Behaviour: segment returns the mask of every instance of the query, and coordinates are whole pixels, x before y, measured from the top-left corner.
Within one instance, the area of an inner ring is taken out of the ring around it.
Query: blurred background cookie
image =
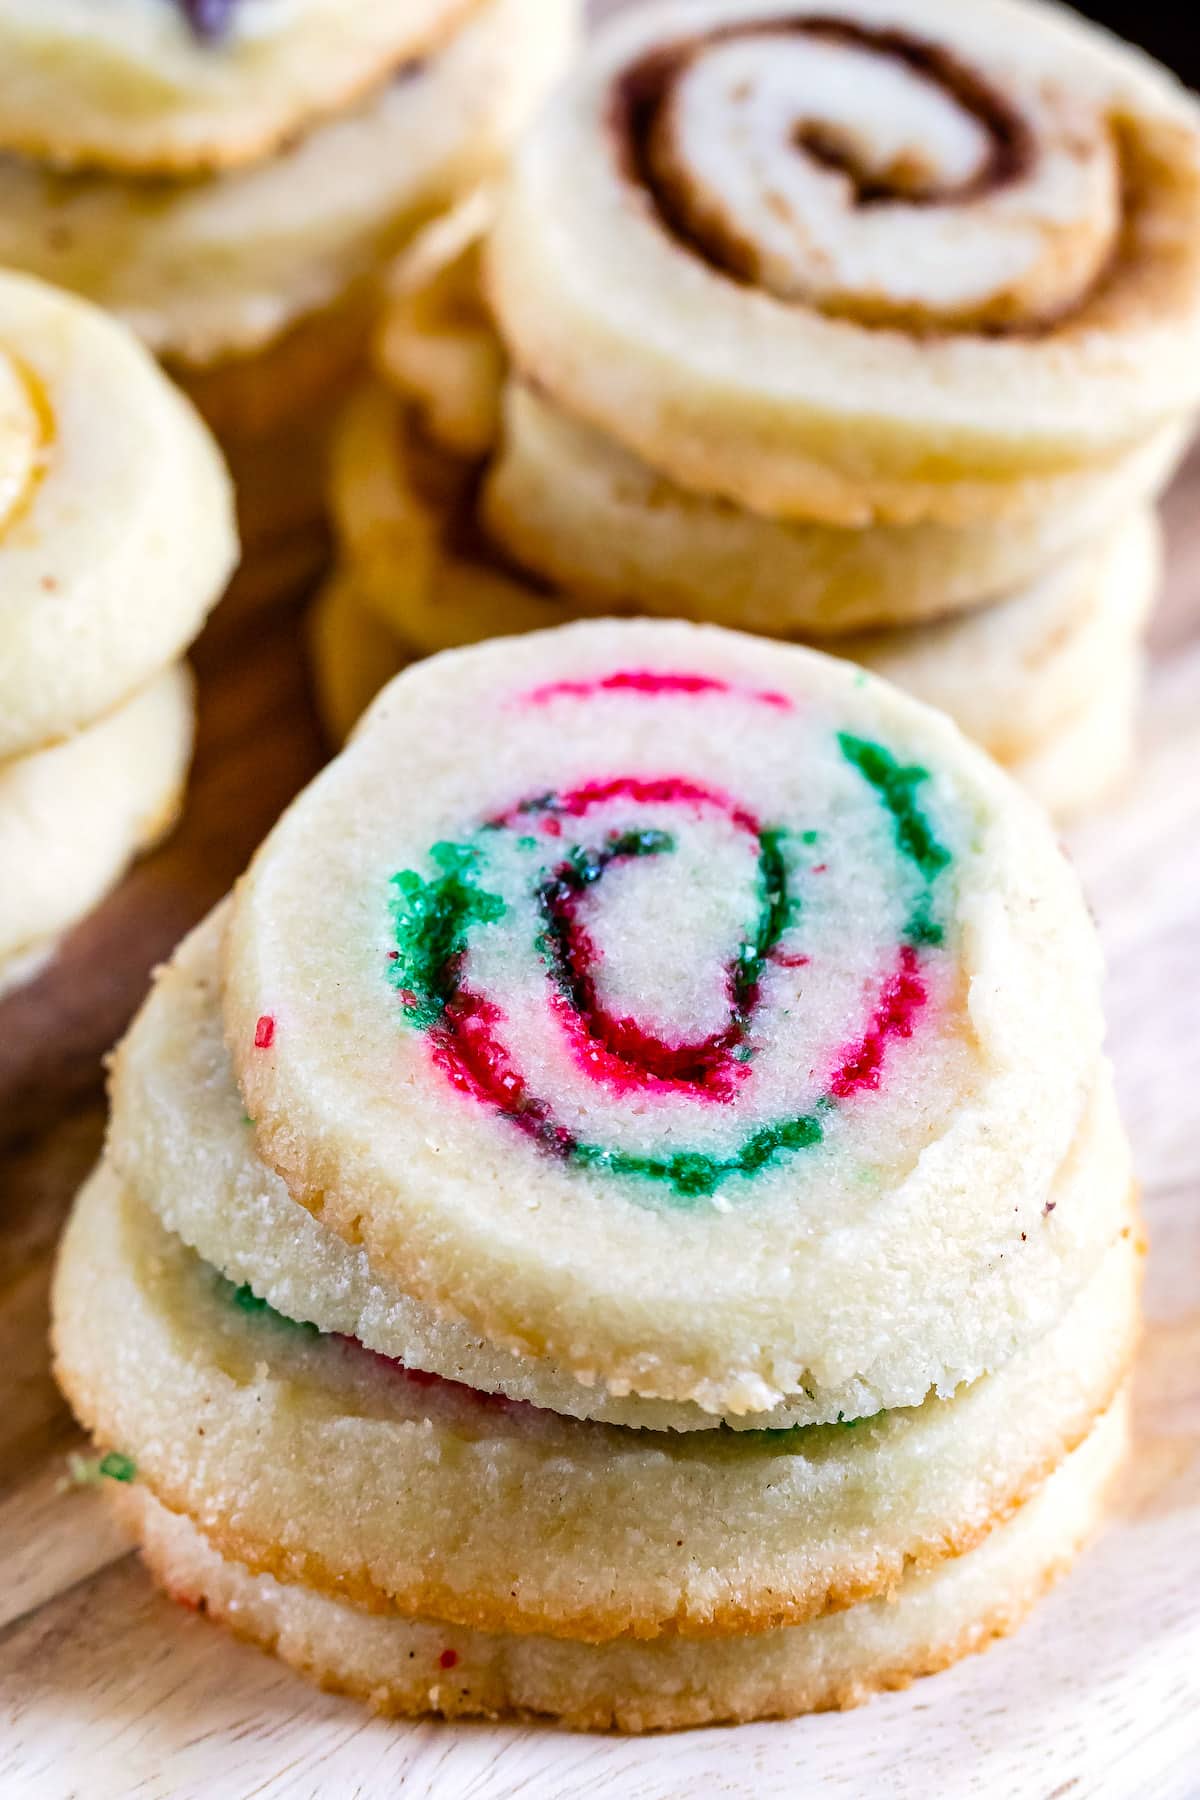
[[[99,12],[85,0],[5,0],[0,9],[0,47],[9,76],[0,126],[0,146],[63,166],[92,166],[141,174],[195,175],[257,159],[387,79],[397,68],[429,51],[469,13],[471,0],[406,0],[406,5],[355,5],[352,0],[279,0],[268,9],[234,0],[111,0]]]
[[[642,5],[601,33],[528,136],[502,186],[498,219],[432,236],[399,267],[375,341],[376,386],[351,402],[334,454],[332,500],[341,556],[357,594],[397,638],[398,652],[363,651],[387,673],[400,656],[592,613],[659,612],[811,640],[886,671],[943,706],[1065,817],[1111,793],[1131,760],[1141,640],[1159,570],[1145,524],[1117,530],[1158,498],[1186,446],[1200,383],[1200,114],[1167,74],[1079,22],[1017,0],[994,0],[952,20],[915,0],[903,29],[848,11],[712,0],[700,6]],[[1103,642],[1111,678],[1071,680]]]
[[[53,945],[109,892],[134,856],[149,849],[171,830],[180,809],[193,740],[193,685],[185,665],[177,663],[109,715],[50,748],[0,762],[0,864],[7,875],[0,896],[0,991],[17,984],[18,972],[40,953],[51,954]]]
[[[22,275],[0,275],[0,789],[0,862],[5,870],[0,912],[0,983],[9,988],[38,970],[57,941],[104,897],[133,857],[168,830],[179,808],[191,752],[193,705],[191,680],[180,660],[227,583],[237,555],[231,487],[218,449],[194,411],[125,328],[89,305]]]
[[[243,537],[252,553],[275,553],[281,537],[308,547],[303,569],[310,575],[323,556],[323,455],[328,412],[361,355],[377,280],[412,233],[496,174],[523,125],[564,62],[580,18],[576,0],[391,0],[366,7],[334,0],[262,10],[236,1],[208,15],[156,0],[125,0],[98,13],[78,0],[57,0],[49,10],[10,0],[0,11],[0,46],[11,50],[29,81],[11,79],[0,102],[0,142],[12,152],[0,161],[0,261],[43,276],[120,314],[166,363],[222,439],[237,481]],[[89,83],[111,109],[93,120],[80,107]]]

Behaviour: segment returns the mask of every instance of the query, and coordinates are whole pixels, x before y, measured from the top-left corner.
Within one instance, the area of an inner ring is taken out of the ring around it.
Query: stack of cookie
[[[1088,1534],[1123,1446],[1125,1377],[1136,1330],[1139,1252],[1127,1150],[1101,1045],[1098,949],[1078,886],[1041,811],[945,719],[847,662],[710,627],[594,621],[438,656],[404,673],[270,835],[234,896],[179,949],[115,1058],[107,1156],[80,1196],[62,1248],[54,1295],[57,1370],[162,1585],[324,1682],[396,1712],[527,1712],[630,1731],[843,1705],[946,1664],[1012,1627]]]
[[[601,34],[517,155],[484,255],[472,250],[396,302],[379,343],[377,386],[356,403],[340,445],[334,495],[346,565],[317,627],[333,723],[374,664],[378,683],[400,656],[586,612],[651,611],[812,640],[901,681],[951,714],[1061,814],[1098,798],[1129,762],[1143,628],[1158,576],[1159,546],[1152,504],[1180,455],[1200,393],[1200,112],[1171,76],[1071,15],[1022,0],[984,0],[956,10],[937,0],[689,0],[633,7]]]
[[[0,48],[6,73],[0,120],[0,262],[44,276],[115,311],[164,359],[222,438],[237,478],[244,536],[262,568],[303,570],[321,549],[322,466],[328,410],[360,354],[373,279],[414,230],[492,174],[567,52],[577,0],[276,0],[267,7],[238,0],[113,0],[95,8],[75,0],[0,0]]]
[[[237,556],[232,497],[220,453],[190,407],[127,330],[88,305],[23,276],[0,274],[0,871],[0,993],[31,977],[51,955],[58,940],[98,903],[134,856],[169,829],[179,806],[191,752],[193,713],[191,680],[181,658],[225,585]]]

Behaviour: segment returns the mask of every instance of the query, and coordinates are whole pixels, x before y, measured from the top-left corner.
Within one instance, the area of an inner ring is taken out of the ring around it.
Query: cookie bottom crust
[[[425,1619],[369,1614],[300,1586],[284,1584],[223,1559],[188,1519],[165,1510],[140,1484],[117,1491],[113,1502],[138,1539],[152,1575],[171,1597],[227,1625],[236,1635],[271,1652],[322,1688],[355,1696],[387,1716],[524,1716],[548,1718],[575,1729],[639,1732],[775,1717],[856,1706],[878,1691],[905,1687],[1012,1632],[1047,1588],[1065,1571],[1098,1523],[1105,1495],[1128,1442],[1128,1395],[1122,1395],[1031,1500],[976,1548],[905,1582],[895,1594],[796,1626],[752,1636],[700,1641],[667,1637],[650,1644],[620,1639],[601,1645],[476,1631]]]

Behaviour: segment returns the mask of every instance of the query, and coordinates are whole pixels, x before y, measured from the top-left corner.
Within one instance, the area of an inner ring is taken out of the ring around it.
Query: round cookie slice
[[[113,1058],[108,1156],[148,1209],[222,1274],[290,1318],[354,1339],[406,1366],[565,1415],[654,1430],[710,1430],[718,1421],[694,1404],[614,1396],[600,1384],[585,1387],[546,1359],[515,1356],[373,1275],[361,1246],[350,1246],[293,1202],[280,1178],[259,1161],[224,1043],[219,1003],[220,952],[228,906],[223,905],[179,947]],[[1014,1294],[1007,1341],[990,1345],[996,1365],[1045,1334],[1058,1322],[1061,1301],[1085,1285],[1127,1222],[1132,1169],[1107,1069],[1099,1082],[1081,1133],[1054,1185],[1051,1215],[1028,1250],[1027,1264],[1051,1264]],[[724,1422],[741,1430],[780,1429],[813,1421],[813,1403],[801,1396],[769,1413],[732,1415]],[[851,1383],[835,1398],[846,1417],[854,1417],[863,1397]]]
[[[140,1483],[113,1492],[113,1504],[139,1539],[150,1571],[173,1599],[200,1608],[323,1686],[355,1695],[385,1714],[498,1715],[514,1712],[553,1717],[577,1729],[659,1730],[854,1706],[879,1690],[906,1686],[1010,1632],[1091,1534],[1128,1438],[1127,1404],[1119,1400],[1084,1443],[1013,1518],[996,1528],[979,1547],[904,1581],[893,1595],[791,1627],[752,1636],[702,1642],[680,1638],[588,1645],[541,1637],[481,1633],[427,1619],[372,1616],[298,1585],[281,1583],[222,1558],[186,1518],[166,1511]]]
[[[591,610],[635,600],[647,611],[776,635],[830,639],[866,629],[937,624],[1038,584],[1052,566],[1107,533],[1124,514],[1156,497],[1178,465],[1191,425],[1171,423],[1098,469],[1049,476],[1030,486],[1027,514],[963,528],[930,523],[852,528],[764,517],[717,497],[687,491],[517,380],[505,393],[505,430],[481,491],[480,518],[499,546],[518,563],[581,597]]]
[[[848,526],[930,520],[956,527],[1023,516],[1043,477],[1096,471],[1200,400],[1200,110],[1171,74],[1065,8],[1013,0],[664,0],[627,8],[597,35],[515,156],[486,252],[489,296],[516,369],[573,417],[585,421],[688,490],[734,500],[755,513]]]
[[[139,174],[192,175],[257,159],[388,78],[400,65],[425,53],[470,14],[473,0],[273,0],[269,6],[238,0],[104,0],[0,0],[0,53],[7,73],[0,115],[0,147],[65,167],[96,166]]]
[[[134,856],[164,835],[177,816],[192,749],[194,721],[193,683],[186,665],[175,665],[105,719],[52,748],[0,764],[0,952],[0,970],[66,932],[102,899]]]
[[[947,1398],[848,1424],[759,1433],[633,1431],[571,1419],[409,1371],[352,1340],[283,1319],[195,1256],[103,1164],[80,1195],[63,1243],[53,1294],[55,1370],[80,1419],[102,1445],[126,1453],[157,1500],[192,1519],[224,1556],[378,1611],[430,1616],[473,1626],[595,1641],[618,1637],[721,1636],[799,1622],[896,1587],[906,1574],[981,1543],[1085,1438],[1124,1380],[1136,1332],[1141,1256],[1133,1220],[1055,1330],[999,1371]]]
[[[27,277],[0,273],[0,759],[14,758],[56,742],[110,712],[184,651],[223,589],[237,556],[231,488],[218,449],[192,409],[128,332],[95,308]]]
[[[68,288],[119,314],[159,354],[190,370],[264,348],[293,322],[333,305],[356,283],[375,278],[414,230],[496,171],[518,132],[566,60],[578,14],[574,0],[480,0],[454,39],[363,103],[255,165],[214,179],[164,184],[61,171],[13,159],[0,163],[0,260]],[[393,0],[386,5],[354,5],[354,18],[397,13]],[[156,12],[168,13],[167,0],[148,0]]]
[[[990,1363],[1032,1264],[1055,1181],[1089,1104],[1100,1058],[1099,951],[1077,883],[1040,812],[945,720],[858,669],[815,653],[698,626],[593,622],[441,656],[405,672],[378,699],[346,752],[298,800],[267,839],[238,891],[227,946],[224,1016],[235,1068],[262,1153],[300,1201],[365,1250],[376,1273],[497,1343],[556,1360],[579,1380],[725,1413],[768,1410],[807,1394],[816,1416],[835,1417],[848,1382],[863,1396],[857,1411],[909,1403]]]

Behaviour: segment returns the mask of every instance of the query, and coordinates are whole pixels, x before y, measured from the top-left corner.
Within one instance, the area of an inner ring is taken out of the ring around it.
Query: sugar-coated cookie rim
[[[25,754],[57,742],[112,710],[188,647],[226,583],[238,556],[232,491],[220,452],[194,411],[128,331],[97,309],[30,277],[5,272],[0,278],[0,342],[29,379],[47,424],[43,468],[19,515],[0,531],[0,623],[4,668],[0,691],[0,759]]]
[[[1085,1436],[1121,1383],[1134,1349],[1143,1247],[1132,1224],[1053,1337],[955,1398],[845,1428],[815,1427],[785,1445],[695,1434],[667,1438],[469,1404],[464,1425],[455,1423],[465,1399],[422,1385],[394,1396],[374,1364],[277,1321],[216,1296],[217,1277],[102,1165],[81,1192],[60,1253],[52,1301],[55,1372],[82,1423],[103,1444],[129,1456],[158,1500],[193,1517],[224,1556],[347,1599],[367,1609],[428,1614],[479,1627],[594,1640],[671,1632],[700,1637],[766,1630],[889,1591],[906,1571],[967,1550],[1014,1510]],[[533,1537],[514,1567],[512,1505]],[[199,1319],[218,1319],[224,1351],[209,1346]],[[555,1559],[565,1532],[574,1548],[569,1568]],[[799,1455],[780,1488],[781,1459]],[[443,1532],[453,1533],[454,1557],[444,1555]],[[235,1339],[241,1375],[228,1371]],[[320,1378],[303,1375],[313,1354]],[[405,1493],[400,1512],[386,1497]]]
[[[608,1699],[552,1705],[548,1689],[515,1705],[478,1703],[463,1682],[475,1679],[473,1657],[482,1647],[475,1634],[433,1621],[367,1618],[324,1596],[258,1576],[224,1560],[185,1516],[168,1513],[139,1485],[113,1492],[114,1509],[139,1541],[152,1576],[174,1601],[199,1609],[328,1690],[346,1693],[389,1715],[434,1712],[446,1717],[485,1716],[553,1717],[573,1729],[639,1731],[674,1729],[858,1705],[875,1692],[907,1686],[1010,1633],[1068,1566],[1095,1528],[1128,1440],[1128,1399],[1121,1397],[1041,1490],[973,1552],[901,1584],[892,1600],[871,1602],[895,1622],[915,1591],[934,1595],[943,1637],[888,1665],[838,1672],[824,1663],[807,1689],[799,1683],[766,1706],[741,1699],[710,1670],[689,1688],[669,1676],[658,1699],[635,1697],[615,1681]],[[947,1595],[986,1561],[1003,1569],[994,1607],[951,1631]],[[656,1646],[638,1646],[638,1659],[703,1663],[718,1647],[660,1640]],[[548,1659],[573,1653],[570,1645],[516,1640],[510,1654],[531,1650],[534,1670],[544,1675]],[[358,1626],[368,1652],[353,1672],[334,1647],[335,1634]],[[1044,1531],[1049,1540],[1044,1558],[1021,1582],[1018,1552]],[[838,1636],[856,1622],[853,1611],[796,1629]],[[630,1646],[590,1647],[591,1657],[619,1662]],[[393,1675],[387,1640],[409,1634],[395,1649],[400,1672]],[[298,1629],[288,1633],[285,1610],[298,1611]],[[410,1667],[418,1658],[428,1658],[428,1676]],[[377,1646],[382,1655],[373,1666],[369,1651]],[[743,1639],[750,1657],[759,1643]],[[330,1632],[322,1654],[322,1626]]]
[[[278,1311],[329,1333],[352,1335],[371,1349],[410,1367],[572,1417],[655,1431],[734,1430],[778,1430],[854,1417],[862,1398],[853,1382],[813,1399],[795,1394],[773,1412],[719,1418],[697,1407],[609,1395],[601,1385],[586,1388],[546,1360],[506,1356],[452,1318],[445,1319],[369,1273],[365,1258],[293,1203],[280,1179],[256,1158],[230,1069],[227,1106],[219,1096],[223,1058],[210,1056],[220,977],[220,954],[231,902],[225,901],[182,942],[111,1060],[107,1156],[118,1173],[163,1225],[235,1285],[245,1284]],[[1106,1179],[1123,1210],[1128,1174],[1111,1157],[1116,1102],[1106,1070],[1088,1115],[1089,1142],[1074,1147],[1055,1189],[1056,1225],[1072,1234],[1056,1248],[1056,1264],[1069,1266],[1070,1282],[1050,1280],[1038,1306],[986,1348],[980,1343],[972,1366],[943,1371],[936,1390],[943,1395],[993,1369],[1043,1334],[1094,1272],[1125,1216],[1096,1202],[1094,1224],[1085,1211]],[[263,1241],[273,1233],[293,1245],[292,1262],[268,1272],[261,1263]],[[188,1098],[196,1096],[206,1109],[199,1143],[194,1113],[189,1131]],[[227,1144],[210,1163],[200,1150],[227,1130]],[[235,1183],[215,1185],[231,1154],[236,1170]],[[323,1264],[313,1286],[309,1256]],[[1025,1275],[1043,1280],[1037,1265]]]
[[[727,496],[768,515],[810,517],[851,526],[932,518],[951,525],[1003,518],[1013,476],[1049,474],[1118,452],[1200,398],[1200,255],[1185,282],[1170,269],[1171,305],[1134,306],[1135,329],[1113,299],[1113,276],[1067,328],[1052,327],[1042,338],[950,335],[920,339],[786,305],[731,280],[667,239],[607,151],[612,77],[663,42],[723,21],[832,10],[822,0],[665,0],[618,16],[598,36],[516,154],[487,254],[489,292],[516,367],[572,411],[687,487]],[[1190,212],[1200,215],[1200,117],[1185,90],[1151,60],[1064,9],[1030,6],[1023,0],[975,0],[971,30],[989,16],[1013,45],[1036,31],[1068,61],[1076,85],[1088,77],[1121,116],[1171,139],[1172,175],[1187,184]],[[832,11],[895,18],[898,0],[838,0]],[[946,19],[928,0],[908,0],[900,15],[907,30]]]

